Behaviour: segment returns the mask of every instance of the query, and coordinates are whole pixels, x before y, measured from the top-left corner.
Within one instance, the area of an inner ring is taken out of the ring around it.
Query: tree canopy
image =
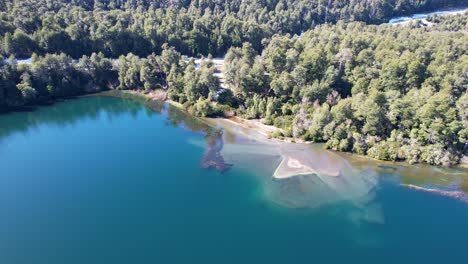
[[[201,0],[194,1],[178,0],[173,1],[161,0],[71,0],[64,1],[54,0],[5,0],[0,7],[0,36],[3,53],[7,55],[13,54],[18,58],[27,58],[34,52],[41,55],[48,53],[64,53],[76,59],[82,56],[102,52],[105,56],[114,58],[131,53],[142,57],[161,52],[163,43],[167,43],[186,55],[224,55],[231,46],[241,47],[244,42],[249,42],[258,53],[262,50],[262,39],[268,39],[275,34],[299,34],[320,24],[327,23],[334,23],[340,20],[347,21],[362,21],[368,23],[380,23],[388,21],[392,17],[441,8],[466,4],[463,0],[444,1],[440,0],[357,0],[353,1],[331,0],[222,0],[211,1]]]
[[[337,1],[307,0],[257,0],[175,1],[153,0],[125,1],[120,0],[70,1],[29,0],[19,1],[7,0],[0,4],[0,74],[0,111],[12,109],[108,89],[151,91],[164,90],[169,98],[182,104],[193,114],[199,116],[213,116],[233,113],[246,118],[261,118],[266,123],[282,128],[282,136],[324,143],[330,149],[353,152],[383,160],[402,160],[452,166],[468,155],[468,36],[466,32],[467,13],[448,17],[435,16],[428,18],[430,25],[412,22],[405,26],[377,25],[393,16],[447,6],[446,1],[376,0]],[[219,68],[215,67],[211,55],[225,54],[223,88],[220,87]],[[184,55],[201,55],[208,57],[198,63]],[[17,58],[31,58],[31,63],[18,63]],[[451,1],[454,6],[464,1]]]

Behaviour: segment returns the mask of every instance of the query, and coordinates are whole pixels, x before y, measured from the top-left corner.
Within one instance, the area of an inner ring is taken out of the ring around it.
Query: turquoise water
[[[269,196],[272,179],[264,176],[275,169],[259,163],[258,175],[246,169],[241,160],[225,173],[200,167],[206,147],[205,138],[196,123],[172,108],[158,114],[138,102],[107,97],[90,97],[60,103],[40,108],[35,111],[0,115],[0,264],[147,263],[417,263],[468,263],[468,204],[457,199],[401,187],[399,177],[380,171],[372,195],[359,205],[352,201],[341,200],[314,207],[288,207]],[[377,212],[378,217],[373,216],[368,212]]]

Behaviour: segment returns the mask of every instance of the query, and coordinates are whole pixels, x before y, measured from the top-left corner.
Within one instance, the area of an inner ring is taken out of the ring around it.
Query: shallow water
[[[332,178],[321,175],[306,175],[280,180],[271,177],[281,158],[282,149],[246,135],[225,129],[221,153],[225,162],[234,165],[224,173],[202,167],[202,162],[213,140],[204,136],[208,125],[168,106],[160,114],[138,102],[107,97],[91,97],[59,103],[29,112],[0,115],[0,264],[109,263],[282,263],[315,262],[338,263],[358,261],[362,263],[466,263],[468,259],[465,252],[468,241],[468,204],[459,200],[432,193],[401,187],[402,182],[440,188],[457,189],[466,177],[465,171],[448,171],[428,166],[411,167],[380,163],[337,155],[335,162],[342,164],[344,177]],[[309,151],[321,156],[324,150],[313,145]],[[151,105],[153,109],[160,111],[162,107]]]

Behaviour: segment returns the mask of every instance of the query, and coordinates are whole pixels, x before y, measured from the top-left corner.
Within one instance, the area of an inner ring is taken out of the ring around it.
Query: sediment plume
[[[400,184],[401,186],[415,190],[419,191],[426,192],[443,196],[454,198],[463,202],[464,202],[468,203],[468,194],[467,194],[462,191],[454,190],[444,190],[433,188],[428,188],[414,185],[410,184]]]

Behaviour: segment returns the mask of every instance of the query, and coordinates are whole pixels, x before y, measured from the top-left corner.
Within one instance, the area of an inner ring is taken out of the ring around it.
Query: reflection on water
[[[120,100],[114,104],[98,103],[105,97],[98,97],[91,101],[84,100],[79,107],[64,103],[59,107],[52,106],[45,114],[37,115],[33,112],[16,114],[27,115],[27,118],[17,119],[19,123],[7,123],[0,125],[0,138],[5,138],[11,133],[24,131],[45,123],[63,126],[71,125],[83,118],[96,119],[100,113],[105,112],[110,120],[122,113],[138,113],[145,105],[149,115],[157,113],[165,115],[169,124],[187,129],[195,133],[200,133],[205,136],[204,142],[190,142],[206,149],[200,161],[202,167],[215,169],[224,172],[233,166],[259,178],[262,183],[264,196],[279,205],[291,208],[310,208],[338,202],[345,202],[353,205],[356,210],[349,216],[354,220],[364,220],[374,222],[383,222],[382,209],[374,201],[375,194],[381,175],[390,175],[400,179],[402,184],[440,190],[448,192],[468,191],[468,175],[466,170],[446,169],[422,165],[397,165],[390,163],[372,161],[368,159],[328,151],[317,145],[309,145],[282,143],[269,140],[263,135],[224,120],[208,120],[196,118],[185,112],[169,104],[147,100],[142,97],[131,98],[141,100],[142,104],[136,104],[128,100]]]
[[[411,258],[400,256],[409,262],[439,263],[450,262],[465,263],[464,246],[467,242],[467,205],[455,200],[398,187],[397,177],[380,176],[402,174],[406,168],[386,163],[355,161],[354,157],[327,151],[316,145],[280,144],[238,127],[220,126],[221,130],[169,105],[143,101],[139,102],[101,97],[95,97],[60,103],[39,109],[33,113],[11,113],[0,117],[2,138],[0,144],[0,208],[3,214],[0,220],[0,263],[130,263],[136,259],[150,263],[238,263],[247,258],[253,262],[283,263],[315,261],[338,264],[351,259],[366,263],[381,262],[392,263],[394,252],[411,252]],[[296,161],[283,168],[309,167],[317,172],[282,178],[272,177],[285,156]],[[224,173],[202,169],[203,163],[212,160],[234,165]],[[437,170],[433,169],[433,178],[437,178]],[[422,167],[411,172],[425,171]]]
[[[199,133],[203,134],[205,138],[205,142],[199,143],[200,146],[207,147],[201,161],[201,167],[208,169],[213,168],[221,172],[227,171],[233,164],[226,163],[220,152],[223,148],[224,143],[223,140],[223,131],[210,125],[205,121],[199,118],[197,118],[182,110],[170,104],[154,100],[150,100],[142,95],[126,93],[127,92],[116,90],[101,93],[102,96],[107,96],[128,99],[140,102],[155,112],[164,114],[171,125],[187,129],[195,133]]]
[[[143,105],[127,100],[120,100],[114,104],[106,104],[101,102],[106,99],[102,97],[96,97],[96,99],[92,101],[82,100],[81,105],[82,107],[77,107],[73,104],[67,104],[66,102],[60,103],[60,108],[55,105],[49,106],[47,111],[39,115],[35,111],[10,113],[10,115],[20,115],[27,116],[24,118],[19,118],[15,119],[15,122],[2,122],[0,128],[0,139],[4,138],[13,133],[26,131],[30,129],[33,129],[43,124],[48,124],[60,126],[60,127],[71,126],[82,119],[88,118],[93,120],[98,118],[100,113],[105,112],[110,120],[122,114],[131,113],[135,116],[140,110],[145,109]],[[146,108],[148,114],[150,115],[155,113],[149,109]]]

